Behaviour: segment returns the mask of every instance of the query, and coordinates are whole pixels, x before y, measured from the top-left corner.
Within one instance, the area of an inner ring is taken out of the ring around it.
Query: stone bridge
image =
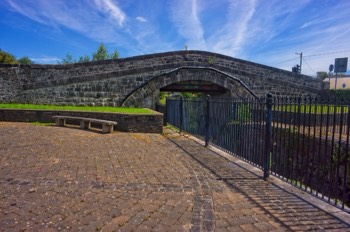
[[[188,88],[192,91],[203,91],[217,95],[244,96],[263,96],[268,92],[278,96],[313,95],[320,94],[323,88],[322,82],[311,77],[297,74],[283,70],[210,52],[198,51],[175,51],[113,60],[109,60],[63,65],[0,65],[0,102],[38,103],[47,104],[132,106],[153,108],[158,99],[160,91],[183,91]]]

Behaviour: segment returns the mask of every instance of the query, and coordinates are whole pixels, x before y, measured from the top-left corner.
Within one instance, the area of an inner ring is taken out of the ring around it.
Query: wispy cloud
[[[327,1],[307,0],[290,1],[272,0],[217,0],[213,1],[201,0],[166,0],[162,1],[146,0],[142,1],[134,0],[82,0],[76,1],[54,0],[36,0],[34,5],[33,1],[14,0],[3,0],[0,5],[30,19],[29,21],[38,23],[38,28],[48,33],[47,37],[55,37],[59,40],[69,41],[71,47],[77,47],[78,42],[67,39],[72,31],[84,40],[108,43],[123,51],[122,55],[127,56],[181,49],[186,45],[191,49],[206,50],[290,70],[292,66],[298,62],[297,52],[303,52],[306,60],[310,67],[305,66],[305,70],[309,69],[308,74],[313,74],[312,69],[317,71],[329,68],[328,64],[334,61],[334,56],[307,56],[311,54],[320,54],[336,51],[349,50],[350,46],[350,1],[343,1],[331,0]],[[339,55],[350,56],[349,52]],[[11,17],[7,17],[7,21],[11,22]],[[286,63],[280,61],[292,60]],[[16,28],[16,21],[12,23]]]
[[[141,16],[137,16],[139,17],[136,17],[136,21],[143,22],[141,23],[147,22],[147,19]]]
[[[117,0],[93,0],[69,1],[53,0],[49,1],[45,0],[36,0],[36,4],[33,4],[19,0],[5,0],[12,10],[40,24],[45,25],[59,33],[64,33],[67,28],[97,42],[102,42],[121,47],[130,54],[140,54],[172,50],[176,49],[172,42],[162,38],[163,33],[157,26],[160,18],[154,17],[152,23],[148,23],[149,11],[142,12],[148,6],[140,7],[141,10],[137,12],[133,9],[130,16],[127,15],[117,3]],[[139,2],[128,3],[134,8]],[[72,41],[72,46],[77,45]],[[166,10],[162,7],[161,10]],[[153,12],[157,14],[160,12]],[[129,20],[133,18],[136,20]]]
[[[112,38],[119,38],[120,31],[118,28],[122,27],[126,19],[126,15],[110,0],[95,0],[94,2],[88,1],[65,1],[53,0],[49,1],[43,0],[37,0],[35,4],[30,3],[17,0],[6,0],[13,10],[39,23],[55,28],[58,30],[67,28],[80,33],[90,38],[100,41],[101,39]]]
[[[35,57],[29,58],[35,63],[44,64],[48,64],[57,63],[62,60],[61,59],[56,57],[45,56],[41,57]]]
[[[37,10],[34,8],[28,6],[24,3],[19,2],[12,0],[7,0],[7,2],[12,9],[12,10],[25,16],[29,18],[34,21],[38,22],[42,24],[48,24],[48,22],[44,19],[46,19],[46,15],[45,17],[38,15]],[[40,4],[40,2],[37,3]]]
[[[183,37],[186,41],[186,45],[193,49],[199,49],[206,50],[207,48],[206,43],[204,39],[204,33],[202,25],[200,21],[199,15],[200,11],[200,7],[197,0],[180,0],[172,2],[171,9],[172,13],[171,18],[177,29],[179,35]]]
[[[110,17],[117,22],[119,26],[123,26],[126,16],[124,12],[114,3],[110,0],[94,0],[95,3],[98,8],[103,12],[104,12]]]
[[[196,0],[187,1],[184,0],[173,2],[171,6],[172,14],[172,21],[177,29],[178,35],[184,38],[190,49],[197,49],[208,50],[232,56],[238,55],[243,48],[247,41],[246,39],[250,34],[249,24],[254,17],[256,5],[256,0],[241,1],[231,0],[221,0],[216,4],[221,5],[221,9],[217,12],[213,12],[213,4],[209,4],[204,1]],[[225,20],[218,22],[217,20],[217,14]],[[216,27],[211,27],[207,24],[213,24],[216,23]],[[208,15],[214,16],[211,18],[205,16]]]
[[[248,34],[248,26],[255,13],[256,1],[254,0],[243,1],[239,1],[231,0],[228,5],[226,15],[226,21],[222,28],[215,33],[210,39],[213,51],[233,56],[239,55],[240,50],[245,46],[243,45],[247,42],[246,38]]]
[[[291,5],[280,3],[277,10],[268,4],[261,5],[259,9],[260,13],[260,17],[256,21],[253,28],[257,28],[264,23],[264,28],[270,35],[262,33],[260,37],[256,34],[257,42],[251,41],[248,43],[255,48],[246,53],[248,59],[256,62],[274,66],[284,69],[291,70],[291,67],[299,63],[298,55],[294,54],[297,52],[303,52],[304,57],[303,68],[302,72],[309,75],[315,75],[315,71],[328,71],[328,66],[334,62],[334,58],[339,54],[335,54],[321,55],[334,51],[343,51],[350,47],[350,41],[347,39],[350,35],[350,31],[346,28],[350,28],[350,21],[349,23],[350,12],[343,9],[349,9],[350,3],[347,1],[323,2],[329,4],[321,7],[321,3],[316,5],[314,1],[296,1],[295,5]],[[341,54],[343,56],[350,55],[350,52]],[[263,38],[267,39],[265,43],[260,40]],[[267,15],[264,19],[261,15]]]

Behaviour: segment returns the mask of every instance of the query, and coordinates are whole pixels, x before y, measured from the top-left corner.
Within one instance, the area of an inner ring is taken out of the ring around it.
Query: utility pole
[[[301,51],[300,56],[300,73],[301,75],[302,65],[302,58],[303,54]]]
[[[332,63],[329,67],[329,71],[328,75],[329,81],[329,86],[331,82],[331,81],[330,77],[331,79],[331,73],[334,69],[334,65]]]
[[[294,54],[300,55],[300,68],[299,66],[300,70],[299,72],[301,75],[302,63],[302,55],[303,57],[302,53],[303,55],[302,51],[301,53],[296,53]]]

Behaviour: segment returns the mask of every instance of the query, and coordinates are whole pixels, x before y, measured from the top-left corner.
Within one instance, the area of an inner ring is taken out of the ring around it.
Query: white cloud
[[[137,16],[139,17],[136,17],[136,21],[144,23],[145,22],[147,22],[147,19],[141,16]]]
[[[108,14],[111,18],[117,22],[119,26],[123,26],[124,23],[126,18],[126,14],[111,0],[94,0],[95,3],[98,8],[102,11]]]
[[[111,42],[116,42],[123,43],[123,38],[119,35],[124,32],[121,27],[125,24],[126,16],[111,0],[94,0],[94,2],[88,1],[67,1],[53,0],[49,1],[45,0],[36,0],[35,4],[28,3],[17,0],[7,0],[8,3],[12,10],[17,12],[37,22],[51,27],[61,31],[61,28],[68,28],[96,41]]]
[[[239,55],[240,50],[245,46],[243,45],[247,42],[248,30],[248,26],[254,15],[256,2],[255,0],[240,1],[230,0],[227,8],[226,17],[226,21],[222,28],[215,33],[209,38],[211,42],[211,47],[213,51],[224,54],[228,55],[233,56]]]
[[[312,70],[319,71],[327,69],[329,64],[334,62],[334,58],[350,56],[350,52],[321,56],[308,56],[308,55],[350,50],[350,10],[350,1],[325,1],[319,2],[315,0],[284,1],[278,0],[217,0],[213,1],[199,0],[140,1],[136,0],[82,0],[78,1],[54,0],[36,0],[34,5],[32,1],[14,0],[3,0],[0,5],[8,8],[46,27],[34,27],[50,33],[47,37],[54,37],[58,40],[70,41],[66,28],[94,41],[112,44],[124,50],[126,56],[182,49],[186,45],[191,49],[206,50],[224,54],[235,57],[290,70],[292,66],[298,63],[298,57],[294,52],[303,52],[305,58],[311,69],[305,64],[303,70],[309,74],[313,74]],[[12,22],[10,17],[6,15],[6,20],[16,27],[27,24]],[[75,46],[73,40],[70,45]],[[32,28],[25,29],[31,32]],[[280,63],[287,60],[292,60],[288,62]]]
[[[199,49],[206,50],[207,48],[206,43],[204,39],[204,32],[199,17],[200,6],[198,4],[197,0],[180,0],[172,2],[171,9],[172,13],[171,18],[174,23],[178,33],[180,35],[186,40],[186,45],[191,49]]]
[[[42,57],[38,57],[30,58],[30,59],[35,62],[33,63],[44,64],[48,64],[57,63],[63,59],[61,59],[56,57],[44,56]]]
[[[12,10],[21,14],[29,18],[34,21],[39,22],[39,23],[48,25],[49,23],[46,19],[46,15],[44,18],[42,14],[41,16],[40,14],[35,8],[28,6],[24,3],[19,2],[14,0],[7,0],[7,2],[12,9]],[[38,6],[39,5],[42,3],[38,2]]]
[[[216,46],[218,52],[224,53],[226,49],[218,49],[220,46],[228,48],[226,41],[230,38],[235,38],[236,49],[234,53],[228,54],[244,59],[288,70],[290,71],[292,66],[299,63],[299,59],[295,52],[303,52],[304,57],[302,74],[313,75],[318,71],[327,71],[329,64],[333,63],[337,54],[331,55],[307,56],[310,55],[327,53],[333,51],[338,51],[347,50],[350,46],[350,31],[346,28],[350,28],[350,23],[348,20],[350,16],[350,12],[344,9],[350,8],[350,2],[335,4],[323,8],[309,0],[292,2],[288,1],[272,1],[257,1],[255,5],[255,11],[252,17],[247,22],[244,30],[237,30],[240,28],[232,26],[232,31],[242,31],[241,44],[235,36],[219,32],[212,37],[218,39]],[[240,21],[239,13],[231,14],[233,19]],[[341,57],[350,53],[342,53]],[[243,24],[239,25],[244,29]]]

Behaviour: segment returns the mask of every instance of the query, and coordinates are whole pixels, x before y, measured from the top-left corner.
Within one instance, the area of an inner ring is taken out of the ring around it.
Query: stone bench
[[[83,129],[90,129],[91,127],[91,123],[101,124],[102,126],[102,133],[111,133],[113,130],[113,126],[118,124],[116,123],[118,122],[91,118],[78,117],[70,116],[54,115],[56,116],[51,116],[55,119],[56,125],[61,127],[66,125],[66,120],[73,120],[80,121],[80,128]]]

